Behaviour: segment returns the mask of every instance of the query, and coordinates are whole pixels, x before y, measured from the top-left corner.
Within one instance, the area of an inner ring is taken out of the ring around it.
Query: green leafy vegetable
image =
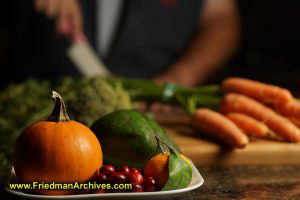
[[[186,187],[190,184],[192,177],[192,170],[190,166],[181,156],[175,149],[171,148],[170,147],[169,166],[169,178],[166,184],[162,189],[162,191],[172,190],[177,189],[185,188]]]

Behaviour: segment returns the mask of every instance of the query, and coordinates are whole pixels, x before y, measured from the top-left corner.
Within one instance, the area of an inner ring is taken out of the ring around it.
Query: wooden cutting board
[[[188,115],[181,111],[175,110],[177,111],[154,113],[155,119],[161,124],[180,146],[183,153],[188,157],[197,165],[239,165],[260,164],[264,165],[293,164],[300,164],[300,144],[289,143],[267,140],[250,138],[251,142],[243,149],[231,149],[209,138],[205,134],[193,129],[190,124],[191,119]]]
[[[213,141],[200,137],[201,133],[200,133],[189,128],[178,127],[174,128],[166,127],[167,131],[171,136],[179,145],[184,155],[188,156],[197,166],[204,165],[239,165],[260,164],[264,165],[293,164],[300,164],[300,144],[288,143],[267,140],[251,139],[251,142],[243,149],[231,149],[227,147],[223,146],[215,141]]]

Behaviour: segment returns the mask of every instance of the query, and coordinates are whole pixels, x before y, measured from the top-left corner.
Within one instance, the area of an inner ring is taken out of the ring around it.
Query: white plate
[[[131,199],[129,200],[141,199],[145,200],[150,199],[170,199],[180,195],[184,193],[195,189],[199,187],[204,183],[204,179],[203,178],[193,163],[190,160],[190,162],[192,166],[192,179],[190,184],[188,187],[181,189],[166,191],[148,192],[130,193],[115,193],[93,194],[86,194],[68,195],[52,196],[44,195],[28,194],[18,190],[12,190],[8,187],[6,187],[6,191],[17,196],[24,197],[22,198],[37,199]],[[15,175],[14,170],[12,170],[12,173],[8,183],[10,183],[14,182],[16,178]]]

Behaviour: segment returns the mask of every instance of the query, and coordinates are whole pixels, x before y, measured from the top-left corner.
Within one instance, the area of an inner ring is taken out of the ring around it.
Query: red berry
[[[116,183],[120,184],[122,183],[126,183],[127,179],[127,177],[121,172],[117,172],[113,173],[111,177],[111,181],[112,183]]]
[[[130,174],[130,170],[129,170],[128,166],[122,165],[120,166],[119,166],[117,171],[120,172],[121,172],[125,175],[128,176]]]
[[[144,188],[144,192],[151,192],[155,191],[155,179],[152,177],[146,177],[144,180],[143,184]]]
[[[130,173],[132,173],[139,172],[137,168],[130,168]]]
[[[143,192],[143,186],[139,184],[132,184],[132,190],[130,191],[135,192]]]
[[[98,172],[100,173],[97,173],[92,177],[91,182],[94,181],[100,183],[107,183],[108,181],[108,179],[106,175],[102,173]]]
[[[139,172],[133,172],[135,173],[131,173],[129,176],[129,181],[130,183],[141,184],[143,183],[144,179],[141,173]]]
[[[115,172],[115,168],[111,165],[103,165],[100,169],[99,171],[104,174],[108,177],[109,177]]]
[[[99,194],[106,193],[106,190],[103,189],[99,189],[95,191],[95,194]]]

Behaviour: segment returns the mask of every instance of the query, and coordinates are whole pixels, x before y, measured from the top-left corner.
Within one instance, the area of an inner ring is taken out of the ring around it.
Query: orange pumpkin
[[[35,181],[40,182],[51,182],[64,183],[85,182],[89,180],[97,170],[101,167],[103,158],[100,144],[97,138],[89,128],[75,121],[69,120],[64,103],[60,95],[56,92],[52,92],[52,97],[54,100],[55,105],[52,113],[47,120],[37,122],[31,125],[22,132],[16,143],[14,151],[14,159],[13,161],[16,174],[20,180],[27,183],[31,183]],[[38,193],[54,195],[69,194],[74,193],[74,190],[34,190]]]

